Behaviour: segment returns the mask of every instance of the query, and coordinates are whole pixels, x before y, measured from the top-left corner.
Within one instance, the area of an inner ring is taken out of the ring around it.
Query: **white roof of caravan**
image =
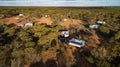
[[[25,26],[33,26],[33,23],[26,23]]]
[[[85,41],[84,40],[80,40],[73,38],[70,40],[69,39],[69,44],[77,47],[83,47],[85,45]]]
[[[89,28],[94,29],[96,29],[100,26],[95,24],[93,25],[89,25]]]
[[[105,24],[107,22],[103,21],[97,21],[97,23],[101,24]]]
[[[23,24],[19,24],[17,25],[23,27],[25,25]]]
[[[80,43],[85,43],[85,41],[84,40],[80,40],[73,38],[69,41],[72,41]]]

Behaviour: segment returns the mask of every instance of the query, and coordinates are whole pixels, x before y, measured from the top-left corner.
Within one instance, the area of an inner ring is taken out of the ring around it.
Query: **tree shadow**
[[[48,59],[45,64],[45,67],[57,67],[56,61],[52,59]]]
[[[57,43],[55,39],[54,38],[51,42],[51,46],[53,47],[56,46]]]
[[[12,41],[13,43],[13,41],[16,37],[16,35],[11,36],[7,36],[10,34],[8,33],[4,33],[6,34],[2,35],[3,40],[1,40],[2,45],[4,46],[6,44],[10,44]]]
[[[71,33],[69,38],[75,38],[79,39],[79,37],[83,38],[83,36],[92,36],[92,33],[88,32],[90,31],[84,30],[77,30],[76,28],[75,32]]]
[[[41,61],[33,63],[30,64],[30,67],[57,67],[56,61],[52,59],[49,59],[44,63]]]
[[[117,56],[117,57],[113,59],[110,63],[114,64],[116,66],[114,67],[119,67],[120,61],[120,56]]]
[[[32,63],[31,62],[30,67],[45,67],[44,63],[42,61],[38,61],[40,62]]]
[[[117,32],[111,31],[109,33],[98,31],[96,31],[97,35],[102,38],[108,39],[113,36],[115,35],[113,34]]]
[[[17,26],[13,23],[12,23],[6,26],[10,27],[14,27]]]
[[[89,54],[89,51],[82,51],[81,53],[79,49],[78,49],[72,54],[75,56],[76,62],[75,67],[94,67],[93,64],[89,63],[85,57],[89,56],[90,52]],[[74,65],[73,64],[73,66],[74,66]]]
[[[62,43],[67,43],[69,41],[69,37],[66,37],[59,35],[58,38]]]
[[[91,35],[93,34],[88,31],[80,30],[79,33],[84,35],[91,36],[93,36]]]

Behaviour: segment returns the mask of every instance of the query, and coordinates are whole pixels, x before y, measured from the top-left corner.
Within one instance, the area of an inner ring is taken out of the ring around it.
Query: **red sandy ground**
[[[27,22],[20,22],[16,19],[14,18],[18,18],[18,16],[14,16],[12,17],[8,17],[10,18],[1,19],[6,23],[4,24],[10,25],[8,24],[13,24],[17,25],[21,23],[23,23],[23,24]]]
[[[38,18],[38,23],[41,23],[39,24],[44,23],[48,25],[52,25],[53,21],[51,18],[47,18],[43,17],[39,19]]]
[[[17,19],[14,19],[18,17],[16,16],[12,16],[14,17],[8,17],[10,18],[1,19],[7,24],[13,24],[18,25],[19,24]],[[36,18],[37,22],[38,20],[38,23],[42,24],[40,23],[44,23],[48,25],[52,25],[53,21],[51,18],[47,18],[43,17],[39,19]],[[26,23],[24,22],[19,22],[22,23]]]
[[[14,18],[17,18],[15,16],[13,17],[5,18],[3,21],[7,24],[17,24],[18,21]]]
[[[74,26],[82,23],[82,21],[81,20],[69,19],[66,21],[60,23],[62,24],[59,24],[67,28],[68,29],[72,26]]]

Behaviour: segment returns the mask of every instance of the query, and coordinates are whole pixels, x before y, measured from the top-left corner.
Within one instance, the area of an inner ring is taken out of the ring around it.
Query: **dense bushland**
[[[46,67],[120,67],[120,10],[116,10],[103,8],[59,8],[33,7],[1,7],[0,10],[0,60],[0,66],[4,66],[19,67]],[[79,25],[74,28],[68,29],[71,31],[70,35],[80,39],[81,38],[85,40],[86,40],[86,46],[83,48],[78,48],[71,46],[66,43],[63,43],[58,40],[58,35],[60,34],[59,30],[64,29],[66,29],[58,24],[65,18],[69,18],[83,20],[84,24]],[[8,25],[4,24],[6,23],[1,20],[7,17],[15,16],[19,14],[21,13],[27,16],[40,18],[45,15],[50,15],[50,17],[54,19],[54,23],[50,26],[45,24],[41,24],[41,25],[36,24],[35,23],[33,27],[24,28],[26,27],[18,27],[12,24]],[[91,24],[95,24],[96,20],[101,20],[106,22],[107,23],[99,28],[99,29],[95,30],[87,29],[90,31],[86,31],[87,27],[87,25]],[[97,43],[91,38],[90,37],[94,35],[98,35],[100,43],[95,47],[91,47]]]

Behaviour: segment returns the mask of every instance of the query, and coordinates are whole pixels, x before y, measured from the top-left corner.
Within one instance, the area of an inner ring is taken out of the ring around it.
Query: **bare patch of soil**
[[[43,51],[42,54],[42,59],[44,63],[49,59],[55,59],[56,57],[56,52],[48,50],[49,51]]]
[[[61,22],[60,26],[61,25],[67,28],[68,30],[70,27],[74,27],[79,24],[84,23],[80,20],[70,19],[65,20],[67,21]]]
[[[13,17],[5,18],[3,21],[7,24],[15,24],[16,25],[18,21],[16,20],[18,19],[14,19],[18,17],[14,16]]]
[[[38,19],[38,23],[42,24],[43,23],[47,24],[48,25],[52,25],[53,21],[51,18],[41,17],[43,18]]]

